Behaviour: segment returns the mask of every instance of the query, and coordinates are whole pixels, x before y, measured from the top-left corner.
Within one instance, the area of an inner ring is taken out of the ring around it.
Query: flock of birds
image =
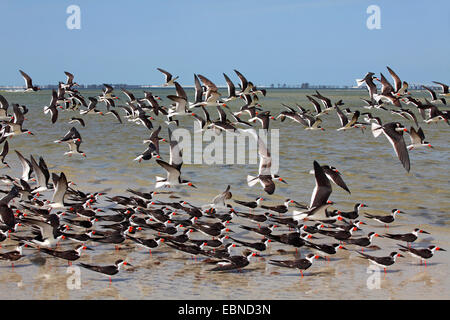
[[[122,124],[122,116],[129,122],[147,127],[151,136],[143,141],[149,147],[133,160],[141,162],[153,159],[166,171],[166,177],[157,177],[154,191],[149,192],[127,189],[128,196],[108,196],[100,192],[88,193],[75,188],[75,183],[68,180],[64,172],[50,172],[43,157],[27,157],[14,150],[23,168],[21,177],[1,176],[1,181],[8,189],[0,191],[6,195],[0,200],[0,242],[8,239],[17,243],[16,250],[0,253],[0,260],[14,262],[24,257],[23,247],[70,262],[80,259],[83,250],[91,250],[95,244],[113,245],[118,249],[124,244],[153,250],[163,245],[175,251],[181,251],[194,258],[203,257],[202,263],[215,265],[210,271],[240,270],[250,264],[252,257],[261,256],[272,242],[283,246],[283,250],[306,248],[308,253],[302,258],[297,255],[291,260],[279,260],[266,257],[272,265],[300,270],[302,276],[318,257],[328,258],[351,247],[361,257],[383,268],[391,267],[402,253],[408,253],[426,263],[441,247],[434,245],[424,248],[410,246],[425,230],[417,228],[406,234],[380,233],[362,229],[370,221],[375,221],[388,227],[402,211],[394,208],[388,215],[375,215],[362,212],[367,204],[357,203],[352,211],[330,210],[334,203],[330,199],[333,183],[351,193],[337,168],[314,161],[312,171],[316,182],[309,205],[290,199],[279,205],[263,205],[261,196],[252,201],[233,199],[230,185],[207,204],[195,205],[177,195],[177,190],[182,186],[196,188],[193,182],[182,178],[183,151],[181,145],[172,135],[173,126],[179,126],[184,119],[194,118],[201,130],[215,130],[219,132],[250,133],[258,143],[259,170],[257,175],[247,175],[247,182],[250,187],[259,183],[268,195],[274,194],[277,182],[287,182],[271,170],[272,160],[270,151],[254,128],[258,122],[263,130],[268,130],[270,122],[289,119],[307,130],[323,130],[320,119],[335,111],[341,124],[337,131],[370,128],[375,138],[384,133],[406,171],[410,171],[409,151],[423,147],[431,147],[413,111],[403,107],[402,102],[416,107],[425,125],[443,121],[449,124],[449,111],[441,110],[450,94],[447,85],[438,82],[443,92],[438,94],[430,88],[424,87],[431,95],[431,100],[414,98],[408,90],[408,83],[403,81],[388,67],[394,81],[394,87],[381,73],[379,79],[371,71],[362,79],[357,80],[358,85],[367,85],[370,99],[364,99],[366,109],[376,109],[397,115],[414,123],[409,129],[399,122],[384,123],[369,112],[342,110],[344,101],[334,101],[318,92],[307,96],[314,109],[309,110],[297,104],[297,109],[283,104],[287,109],[276,115],[264,109],[258,99],[266,95],[266,90],[258,88],[238,71],[234,70],[240,81],[239,90],[227,75],[223,74],[227,83],[228,96],[223,98],[214,82],[199,74],[194,74],[195,88],[194,101],[190,101],[183,88],[169,72],[158,68],[165,76],[164,86],[175,86],[176,94],[167,96],[172,105],[162,106],[160,97],[144,91],[144,97],[137,97],[127,89],[120,89],[128,100],[121,105],[112,86],[105,84],[101,96],[84,98],[78,90],[73,74],[66,72],[67,80],[59,83],[58,90],[52,90],[51,103],[42,110],[51,116],[50,121],[55,124],[61,111],[80,113],[78,117],[72,117],[69,122],[74,125],[57,143],[67,143],[69,150],[64,154],[86,156],[80,148],[83,139],[75,125],[85,128],[88,115],[112,115]],[[0,94],[0,143],[4,145],[0,157],[4,168],[8,168],[9,139],[20,134],[34,134],[23,126],[28,108],[13,102],[13,116],[8,114],[9,102]],[[398,242],[398,249],[387,256],[368,255],[364,248],[380,249],[372,244],[375,236]],[[112,277],[128,262],[120,259],[112,265],[78,264],[83,267]],[[250,241],[233,236],[239,229],[263,238],[257,241]],[[26,83],[26,93],[40,90],[26,73],[19,70]],[[159,148],[159,142],[168,142],[170,148],[169,161],[164,161]],[[246,103],[234,113],[227,103],[234,100]],[[165,119],[156,129],[151,122],[158,118]],[[210,117],[211,107],[217,110],[218,118],[214,120]],[[160,137],[163,124],[167,126],[167,138]],[[233,254],[233,249],[240,246],[246,248],[239,254]],[[408,146],[404,139],[404,132],[409,134],[411,142]],[[69,245],[70,249],[60,250],[61,243]],[[357,231],[367,231],[366,235],[354,236]],[[381,82],[380,93],[374,80]],[[168,201],[158,197],[169,194]],[[105,109],[99,110],[100,103],[104,103]]]

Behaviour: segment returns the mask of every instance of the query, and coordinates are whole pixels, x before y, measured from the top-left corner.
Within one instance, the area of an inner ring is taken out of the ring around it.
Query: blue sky
[[[22,69],[30,75],[36,84],[56,83],[65,79],[63,71],[73,72],[80,83],[102,83],[161,84],[164,76],[155,69],[160,67],[180,76],[181,84],[193,84],[193,72],[202,74],[219,84],[225,84],[222,73],[226,73],[237,82],[233,69],[237,69],[257,84],[285,83],[294,85],[299,83],[351,85],[368,71],[387,73],[385,66],[390,65],[403,79],[412,83],[436,81],[449,82],[450,66],[449,58],[450,48],[450,1],[365,1],[361,0],[247,1],[193,1],[169,1],[39,0],[3,0],[0,4],[0,35],[2,40],[0,84],[22,85],[23,81],[17,69]],[[367,7],[374,4],[381,8],[381,30],[370,30],[366,27]],[[70,5],[78,5],[81,10],[81,30],[69,30],[66,26],[67,15],[66,8]]]

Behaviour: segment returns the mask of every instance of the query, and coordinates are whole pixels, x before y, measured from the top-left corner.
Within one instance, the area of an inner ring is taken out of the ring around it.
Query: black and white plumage
[[[386,137],[393,147],[396,154],[406,171],[409,172],[410,170],[410,162],[408,150],[406,144],[404,140],[403,133],[408,131],[401,123],[397,122],[391,122],[381,126],[374,123],[372,123],[372,132],[375,138],[379,136],[379,134],[384,133]]]
[[[351,194],[351,193],[348,187],[342,178],[342,176],[338,169],[333,166],[325,165],[321,166],[325,174],[329,180],[337,185]],[[315,174],[315,170],[311,170],[309,174]]]
[[[58,117],[57,102],[57,94],[55,90],[53,88],[52,93],[52,98],[50,103],[49,106],[45,106],[44,108],[44,112],[46,115],[49,111],[51,115],[51,122],[54,123],[56,122]]]
[[[26,86],[25,92],[37,91],[41,89],[37,86],[33,86],[32,80],[30,76],[21,70],[19,70],[20,73],[24,79]]]
[[[305,258],[293,260],[270,260],[269,263],[276,266],[288,268],[296,268],[300,270],[302,278],[303,276],[303,271],[309,269],[313,263],[314,259],[316,259],[320,256],[313,254],[307,254]]]
[[[0,120],[9,120],[10,118],[7,113],[9,107],[9,103],[8,102],[4,96],[0,95]]]
[[[411,144],[407,146],[408,151],[414,149],[425,147],[433,148],[431,144],[429,142],[425,141],[425,136],[423,131],[421,127],[416,131],[413,127],[411,127],[408,133],[409,133],[411,141]]]
[[[312,194],[309,209],[318,207],[327,203],[328,199],[332,192],[330,181],[325,173],[323,168],[319,164],[317,161],[313,161],[314,169],[315,180],[316,184]]]
[[[265,192],[269,194],[273,194],[275,190],[275,186],[274,179],[287,184],[287,182],[279,176],[271,172],[272,162],[271,155],[266,145],[259,135],[258,135],[254,129],[250,129],[246,132],[250,132],[257,141],[258,147],[259,163],[259,167],[258,176],[254,176],[248,175],[247,180],[248,186],[252,187],[259,182],[263,187]]]
[[[404,257],[404,256],[396,252],[391,252],[389,256],[380,257],[368,255],[364,253],[358,251],[356,252],[362,256],[360,257],[368,260],[372,263],[384,269],[385,273],[386,272],[386,268],[392,266],[395,262],[397,257]]]
[[[369,92],[370,99],[372,100],[377,93],[377,88],[374,82],[372,81],[375,79],[374,75],[376,75],[372,72],[368,72],[363,79],[357,79],[356,81],[358,86],[360,86],[364,84],[365,83]]]
[[[165,75],[165,84],[164,82],[163,86],[172,86],[174,85],[174,81],[178,79],[180,77],[173,77],[172,74],[165,70],[160,68],[158,68],[156,69]]]

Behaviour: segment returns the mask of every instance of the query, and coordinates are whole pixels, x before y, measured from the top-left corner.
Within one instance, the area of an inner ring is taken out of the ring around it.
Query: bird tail
[[[248,174],[247,179],[248,186],[252,187],[253,186],[259,181],[258,177],[253,176],[249,175]]]
[[[157,176],[156,177],[156,181],[155,188],[160,188],[164,186],[165,184],[165,178]]]
[[[382,132],[381,128],[383,128],[380,125],[373,122],[372,122],[371,126],[371,130],[375,138],[377,138]]]
[[[308,215],[307,213],[294,210],[292,214],[293,219],[297,221],[300,221],[305,219]]]
[[[355,79],[358,87],[362,86],[364,83],[365,82],[364,79]]]

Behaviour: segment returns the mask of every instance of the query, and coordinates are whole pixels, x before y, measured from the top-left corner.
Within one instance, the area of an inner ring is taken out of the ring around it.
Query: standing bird
[[[390,252],[392,253],[388,256],[384,257],[379,257],[368,255],[364,253],[358,251],[356,252],[362,256],[361,258],[367,259],[368,260],[372,263],[378,266],[383,268],[385,273],[386,273],[386,268],[392,266],[395,262],[397,257],[404,257],[404,256],[396,252]]]
[[[382,216],[378,215],[374,215],[366,213],[365,216],[370,219],[374,220],[385,225],[386,226],[391,223],[394,222],[396,215],[396,214],[400,213],[404,213],[404,212],[397,209],[394,209],[390,212],[393,214],[389,215],[386,215]]]
[[[424,230],[417,228],[415,228],[411,233],[399,234],[393,234],[387,233],[383,235],[383,237],[399,241],[402,241],[407,242],[408,246],[410,246],[410,244],[418,239],[418,234],[421,233],[430,234],[430,233]]]
[[[127,262],[121,259],[120,259],[116,261],[115,261],[114,265],[100,266],[93,265],[82,263],[80,263],[80,266],[87,269],[109,276],[110,283],[112,281],[110,277],[118,273],[122,266],[122,265],[126,265],[133,266]]]
[[[294,260],[270,260],[269,262],[270,264],[282,267],[291,268],[296,268],[300,270],[301,276],[302,278],[303,276],[303,271],[308,269],[312,265],[313,261],[319,257],[318,255],[312,254],[308,254],[305,258]]]
[[[419,249],[414,248],[410,248],[400,245],[399,246],[401,247],[400,251],[408,253],[412,256],[421,260],[421,264],[423,260],[426,266],[426,260],[431,258],[432,257],[433,257],[435,251],[446,251],[445,249],[432,245],[427,248]]]

